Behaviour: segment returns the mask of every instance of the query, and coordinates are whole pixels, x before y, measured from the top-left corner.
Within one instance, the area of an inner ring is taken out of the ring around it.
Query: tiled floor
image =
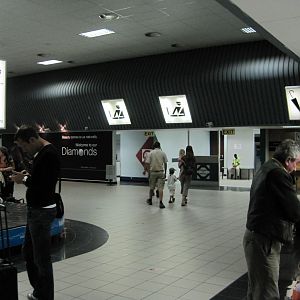
[[[180,207],[178,186],[175,204],[169,205],[167,189],[165,192],[165,209],[158,209],[158,202],[153,201],[153,206],[148,206],[145,202],[149,189],[145,186],[119,185],[110,186],[103,184],[92,183],[62,182],[62,193],[65,204],[65,214],[66,218],[94,224],[106,230],[109,235],[107,243],[93,251],[58,262],[54,263],[55,289],[55,300],[79,299],[91,300],[111,299],[115,300],[136,299],[158,300],[163,299],[208,300],[246,272],[246,267],[241,243],[243,234],[249,193],[247,190],[239,191],[225,191],[194,189],[190,191],[188,207]],[[19,300],[25,300],[27,293],[31,291],[26,272],[18,273],[19,285]],[[24,190],[23,186],[16,186],[16,196],[23,196]]]

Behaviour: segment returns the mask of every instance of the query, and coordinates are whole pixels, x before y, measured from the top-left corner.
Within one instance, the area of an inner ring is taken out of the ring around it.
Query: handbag
[[[64,215],[64,206],[61,195],[60,193],[55,193],[54,196],[55,201],[56,205],[57,215],[56,213],[56,218],[62,218]]]

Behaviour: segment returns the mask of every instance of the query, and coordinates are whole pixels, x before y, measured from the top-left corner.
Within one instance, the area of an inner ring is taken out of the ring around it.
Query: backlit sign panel
[[[2,60],[0,60],[0,129],[5,129],[6,125],[5,117],[6,101],[6,62]]]
[[[185,95],[176,95],[174,96],[159,96],[160,103],[165,120],[166,123],[192,123],[192,121],[186,97]]]
[[[285,89],[286,93],[286,97],[289,115],[289,119],[292,120],[300,120],[300,86],[286,86]]]
[[[102,105],[105,112],[106,117],[109,124],[110,125],[122,125],[131,124],[129,116],[126,107],[125,103],[123,99],[115,99],[113,100],[102,100]]]

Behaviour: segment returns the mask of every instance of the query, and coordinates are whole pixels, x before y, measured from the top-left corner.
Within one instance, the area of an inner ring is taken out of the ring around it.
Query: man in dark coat
[[[248,268],[248,285],[247,300],[271,300],[280,299],[278,287],[279,273],[280,255],[282,243],[288,242],[292,239],[293,223],[300,219],[300,204],[293,186],[293,181],[290,173],[296,169],[296,165],[300,158],[300,149],[298,144],[292,140],[284,140],[277,148],[272,159],[264,163],[256,174],[253,180],[250,193],[250,202],[247,217],[246,230],[243,242],[244,250]]]

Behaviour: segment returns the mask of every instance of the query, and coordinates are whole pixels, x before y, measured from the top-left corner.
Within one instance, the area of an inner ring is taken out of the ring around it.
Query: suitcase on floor
[[[0,298],[4,300],[18,300],[18,289],[17,274],[17,270],[13,263],[11,262],[9,240],[8,230],[7,213],[6,207],[4,204],[0,204],[0,230],[2,250],[1,249],[0,268]]]

